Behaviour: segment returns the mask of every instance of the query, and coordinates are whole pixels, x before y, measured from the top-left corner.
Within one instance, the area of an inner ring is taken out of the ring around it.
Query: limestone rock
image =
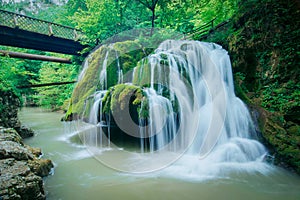
[[[0,184],[0,195],[3,200],[8,199],[15,199],[30,200],[34,199],[39,200],[45,199],[45,191],[44,193],[42,178],[38,176],[31,172],[25,161],[17,161],[12,158],[0,160],[1,169]]]
[[[17,160],[24,160],[33,159],[34,156],[30,151],[20,144],[12,141],[1,141],[0,144],[0,159],[9,158],[14,158]]]
[[[37,175],[43,177],[48,176],[52,168],[54,167],[51,161],[52,160],[46,159],[36,159],[28,161],[28,165],[33,172]]]
[[[16,142],[22,144],[23,144],[23,143],[22,139],[19,134],[16,133],[14,129],[10,128],[6,128],[0,127],[0,142],[3,141],[11,141]]]
[[[42,153],[40,148],[36,148],[30,147],[22,142],[22,139],[14,129],[10,128],[6,128],[0,127],[0,196],[0,200],[12,199],[33,200],[41,200],[45,199],[45,194],[43,186],[43,182],[42,177],[49,175],[49,171],[50,172],[53,165],[51,161],[47,159],[41,159],[39,158]]]
[[[28,146],[29,145],[25,145],[25,146],[34,156],[39,157],[43,154],[42,153],[41,148]]]

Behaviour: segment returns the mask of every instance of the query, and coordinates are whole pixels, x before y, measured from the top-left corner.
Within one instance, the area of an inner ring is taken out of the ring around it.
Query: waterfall
[[[106,90],[107,88],[107,66],[109,51],[107,51],[102,65],[102,70],[100,72],[100,82],[102,89],[102,90]]]
[[[176,161],[176,170],[182,166],[185,171],[188,162],[192,164],[189,173],[217,170],[222,170],[218,166],[222,164],[231,165],[246,163],[261,163],[267,152],[264,146],[256,140],[255,129],[249,112],[246,106],[235,94],[230,59],[227,52],[220,46],[216,44],[196,41],[183,41],[167,40],[159,45],[155,52],[139,62],[138,66],[130,72],[131,85],[139,85],[145,95],[147,102],[142,101],[140,107],[147,103],[149,108],[147,118],[138,120],[139,126],[137,136],[139,140],[140,151],[145,157],[149,156],[157,161],[146,161],[136,170],[142,172],[160,168]],[[103,90],[95,94],[93,102],[89,112],[90,113],[88,122],[97,126],[96,136],[94,140],[98,141],[97,146],[102,148],[105,135],[100,130],[101,140],[99,140],[99,128],[106,127],[106,145],[110,147],[111,143],[111,115],[105,116],[109,119],[102,119],[102,100],[107,88],[107,63],[110,51],[106,51],[99,77]],[[123,82],[123,75],[118,53],[116,53],[117,80],[119,84]],[[163,160],[158,153],[172,152]],[[141,116],[142,109],[139,112]]]
[[[212,152],[220,151],[220,159],[228,161],[249,161],[263,156],[266,152],[265,148],[254,139],[255,135],[254,127],[248,110],[246,106],[240,99],[235,96],[230,60],[226,51],[220,46],[216,44],[192,41],[179,41],[167,40],[160,45],[154,54],[150,55],[141,67],[142,72],[144,67],[150,67],[151,75],[150,89],[145,90],[149,100],[149,135],[154,137],[150,137],[150,151],[154,151],[167,145],[173,151],[186,150],[188,146],[188,153],[192,155],[199,155],[202,159]],[[154,89],[154,85],[159,83],[159,86],[166,83],[166,78],[170,95],[170,100],[162,96],[161,87]],[[180,121],[176,122],[175,116],[168,113],[174,113],[171,100],[175,98],[178,100]],[[171,141],[171,145],[167,144]]]
[[[117,70],[118,76],[118,84],[124,83],[123,82],[123,72],[121,67],[119,58],[118,53],[116,50],[116,56],[117,64],[118,72]]]

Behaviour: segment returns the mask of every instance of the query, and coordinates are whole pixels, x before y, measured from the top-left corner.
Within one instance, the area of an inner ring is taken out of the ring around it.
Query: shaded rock
[[[261,108],[256,107],[259,114],[259,127],[261,131],[262,138],[261,138],[265,145],[269,147],[270,153],[274,155],[274,163],[297,173],[300,174],[300,136],[299,132],[300,132],[299,126],[292,122],[286,122],[283,116],[279,113],[272,113],[265,110]]]
[[[18,109],[20,106],[20,101],[15,91],[11,90],[0,90],[0,126],[9,127],[14,127],[18,126],[19,122],[18,117]]]
[[[30,200],[34,199],[39,200],[45,199],[45,191],[44,193],[42,178],[38,176],[31,172],[25,161],[17,161],[11,158],[9,159],[0,160],[1,169],[0,184],[0,195],[3,200],[8,199],[15,199]]]
[[[23,125],[19,127],[15,127],[15,129],[22,138],[26,138],[31,137],[34,135],[34,131],[31,129]]]
[[[9,158],[14,158],[17,160],[24,160],[33,159],[34,155],[27,149],[19,143],[11,141],[1,141],[0,144],[0,159]]]

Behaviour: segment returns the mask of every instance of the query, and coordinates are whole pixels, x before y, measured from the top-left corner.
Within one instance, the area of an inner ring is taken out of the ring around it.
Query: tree
[[[151,35],[155,25],[155,12],[157,5],[159,1],[160,0],[135,0],[140,3],[150,10],[152,14],[151,22],[152,26]]]
[[[65,105],[65,102],[68,102],[73,90],[73,84],[69,85],[51,86],[37,88],[34,90],[38,93],[35,97],[37,105],[53,110],[57,110],[59,109],[66,110],[68,105]],[[39,81],[31,81],[33,84],[44,83],[62,82],[74,80],[76,78],[78,66],[65,64],[55,63],[43,62],[40,69],[39,74]]]

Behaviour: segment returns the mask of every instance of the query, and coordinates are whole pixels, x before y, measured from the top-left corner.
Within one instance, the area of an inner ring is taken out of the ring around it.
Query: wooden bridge
[[[50,22],[7,11],[0,10],[0,45],[2,45],[32,49],[44,51],[54,52],[73,55],[78,55],[80,51],[86,47],[78,42],[83,34],[78,30],[74,28]]]

